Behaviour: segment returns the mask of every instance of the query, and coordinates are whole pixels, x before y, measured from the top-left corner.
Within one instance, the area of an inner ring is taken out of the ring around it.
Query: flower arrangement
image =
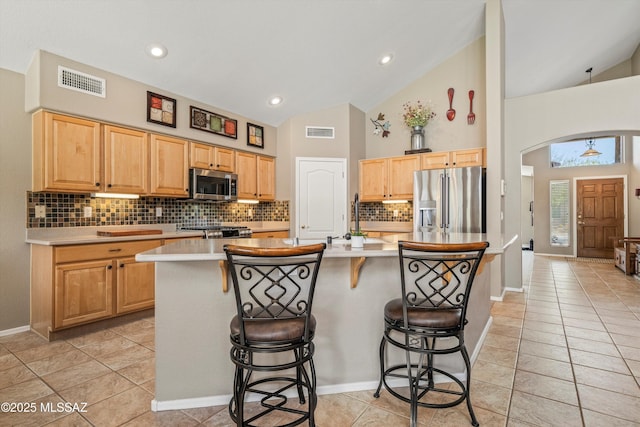
[[[404,110],[403,119],[405,124],[410,127],[421,126],[423,127],[427,125],[431,119],[433,119],[436,115],[431,106],[430,103],[423,103],[418,100],[415,105],[408,102],[403,105]]]

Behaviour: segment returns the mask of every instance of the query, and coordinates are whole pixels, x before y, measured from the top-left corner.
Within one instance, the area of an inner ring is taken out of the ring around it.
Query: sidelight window
[[[569,214],[570,193],[569,190],[569,180],[552,180],[550,184],[550,242],[551,246],[556,246],[565,247],[569,246],[570,229]]]

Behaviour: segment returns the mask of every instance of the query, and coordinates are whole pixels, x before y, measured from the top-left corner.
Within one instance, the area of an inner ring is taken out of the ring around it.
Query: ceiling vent
[[[306,126],[306,137],[309,138],[335,139],[335,127],[326,127]]]
[[[104,98],[106,97],[106,80],[98,77],[97,77],[61,66],[58,66],[58,86],[64,88]]]

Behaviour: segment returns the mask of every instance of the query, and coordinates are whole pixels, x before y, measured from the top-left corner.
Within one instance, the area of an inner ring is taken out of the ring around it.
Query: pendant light
[[[587,147],[586,152],[582,153],[580,157],[589,157],[598,156],[602,154],[594,148],[595,144],[595,139],[592,137],[585,141],[586,147]],[[589,75],[589,84],[591,84],[591,80],[592,66],[585,71],[590,74]]]

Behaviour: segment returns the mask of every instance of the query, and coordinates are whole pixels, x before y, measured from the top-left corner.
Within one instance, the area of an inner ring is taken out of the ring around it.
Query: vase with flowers
[[[424,133],[424,129],[426,126],[436,115],[429,102],[424,103],[419,100],[414,104],[408,102],[403,105],[404,111],[403,116],[404,124],[411,128],[411,150],[418,150],[427,148]]]

